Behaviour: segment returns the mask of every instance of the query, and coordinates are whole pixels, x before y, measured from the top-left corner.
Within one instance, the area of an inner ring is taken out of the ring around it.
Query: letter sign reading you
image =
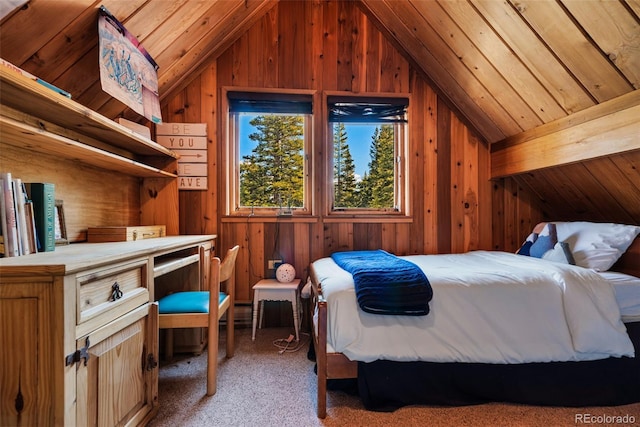
[[[206,123],[163,123],[161,124],[156,124],[156,132],[157,142],[161,145],[175,152],[180,155],[178,162],[178,190],[207,190],[207,130]]]

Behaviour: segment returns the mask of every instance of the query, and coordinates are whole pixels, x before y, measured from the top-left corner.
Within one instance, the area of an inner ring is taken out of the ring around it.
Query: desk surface
[[[63,246],[56,246],[55,251],[5,258],[0,259],[0,276],[22,276],[26,272],[31,275],[63,275],[83,270],[89,266],[94,267],[110,264],[117,261],[153,254],[155,257],[184,247],[216,239],[217,235],[183,235],[181,236],[170,236],[136,241],[122,242],[92,243],[74,243]]]

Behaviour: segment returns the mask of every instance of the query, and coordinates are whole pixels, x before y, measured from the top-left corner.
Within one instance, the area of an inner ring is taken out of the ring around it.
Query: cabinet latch
[[[85,343],[84,347],[66,356],[65,361],[65,366],[69,366],[74,364],[78,362],[83,358],[85,367],[90,356],[88,351],[90,344],[89,337],[87,337]]]
[[[147,371],[151,371],[157,367],[158,365],[158,363],[153,354],[154,353],[149,353],[147,357],[146,365],[145,368]]]

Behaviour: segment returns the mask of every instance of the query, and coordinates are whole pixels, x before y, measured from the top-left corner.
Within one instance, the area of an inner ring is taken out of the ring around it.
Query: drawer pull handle
[[[133,240],[136,241],[140,237],[144,238],[143,239],[155,236],[156,234],[156,232],[155,231],[145,232],[140,233],[140,235],[139,237],[138,233],[139,233],[137,230],[134,230],[133,233]]]
[[[111,298],[112,296],[112,301],[115,301],[123,297],[123,292],[120,290],[119,285],[116,281],[112,286],[112,291]]]

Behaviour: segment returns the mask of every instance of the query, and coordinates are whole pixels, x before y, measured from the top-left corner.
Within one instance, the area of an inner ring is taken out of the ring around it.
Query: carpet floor
[[[206,353],[199,355],[176,355],[171,363],[161,363],[159,374],[159,412],[148,427],[250,426],[395,426],[444,426],[448,427],[467,426],[514,426],[533,427],[591,425],[640,425],[640,403],[614,407],[569,408],[543,407],[498,403],[456,407],[414,406],[405,407],[390,413],[367,411],[357,397],[342,391],[328,391],[327,416],[323,421],[316,417],[316,379],[313,362],[307,359],[309,335],[301,335],[301,344],[282,353],[273,343],[290,336],[291,328],[269,328],[258,330],[255,342],[251,340],[251,328],[236,329],[236,352],[233,358],[225,359],[224,329],[221,330],[217,393],[211,397],[206,397]],[[632,423],[615,421],[632,420]]]

